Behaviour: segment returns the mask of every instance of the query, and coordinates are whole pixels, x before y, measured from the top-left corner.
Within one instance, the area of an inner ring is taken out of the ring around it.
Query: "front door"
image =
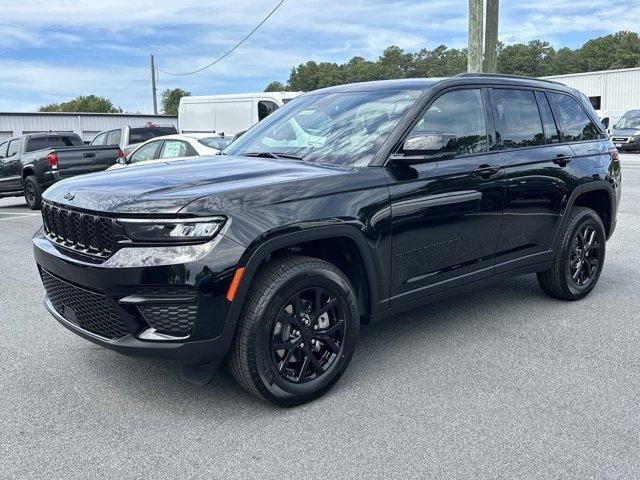
[[[444,133],[455,137],[447,148],[449,155],[411,166],[390,164],[387,168],[391,200],[392,238],[391,307],[489,276],[493,273],[494,259],[502,221],[502,207],[504,192],[504,175],[497,166],[500,162],[499,153],[491,151],[492,137],[487,126],[493,122],[485,106],[487,102],[486,92],[479,87],[448,91],[437,97],[420,117],[411,132]]]

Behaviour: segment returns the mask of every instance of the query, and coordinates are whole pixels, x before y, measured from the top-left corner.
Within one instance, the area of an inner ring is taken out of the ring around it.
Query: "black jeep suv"
[[[285,406],[309,401],[327,391],[342,376],[354,353],[360,325],[480,285],[494,278],[536,272],[543,291],[562,300],[578,300],[594,289],[603,268],[606,242],[614,231],[621,186],[620,161],[587,99],[581,93],[554,82],[506,76],[465,74],[445,79],[414,79],[346,85],[310,92],[283,106],[228,147],[224,155],[94,174],[59,182],[44,193],[43,228],[33,237],[35,257],[46,291],[46,307],[61,324],[82,337],[121,353],[176,361],[191,380],[205,382],[216,365],[225,357],[235,378],[252,394]]]

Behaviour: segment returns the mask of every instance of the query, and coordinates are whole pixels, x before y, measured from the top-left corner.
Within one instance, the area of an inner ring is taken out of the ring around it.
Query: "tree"
[[[526,44],[520,43],[503,47],[498,58],[498,71],[502,73],[537,77],[546,75],[546,59],[554,50],[550,43],[537,40],[533,40]]]
[[[270,83],[269,83],[265,89],[264,91],[267,92],[279,92],[286,91],[287,87],[282,83],[278,81],[274,81]]]
[[[308,91],[339,84],[399,78],[434,77],[452,76],[467,70],[467,50],[449,48],[444,45],[439,45],[432,50],[422,49],[414,53],[407,53],[397,46],[389,46],[376,61],[357,56],[342,64],[310,61],[292,68],[287,85],[274,81],[267,87],[279,90]],[[621,31],[616,33],[590,40],[578,49],[562,48],[555,50],[547,41],[533,40],[526,44],[522,43],[506,45],[499,42],[497,47],[498,71],[503,73],[537,77],[608,69],[636,67],[640,66],[640,36],[635,32]]]
[[[41,112],[76,112],[99,113],[122,113],[122,109],[114,106],[110,100],[104,97],[100,97],[93,95],[83,96],[81,95],[69,101],[60,103],[52,103],[42,106],[38,109]]]
[[[191,92],[190,92],[178,87],[178,88],[164,90],[161,94],[161,98],[162,110],[165,115],[177,116],[180,100],[182,97],[191,95]]]

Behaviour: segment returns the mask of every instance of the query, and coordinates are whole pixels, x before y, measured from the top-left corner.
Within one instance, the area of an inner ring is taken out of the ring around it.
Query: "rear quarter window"
[[[598,139],[599,131],[586,113],[582,106],[572,97],[568,95],[549,91],[548,96],[553,107],[565,142],[581,141]]]

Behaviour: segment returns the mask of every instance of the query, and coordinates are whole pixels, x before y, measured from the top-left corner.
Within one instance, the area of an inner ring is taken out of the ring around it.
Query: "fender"
[[[366,240],[363,235],[357,228],[347,225],[334,225],[323,227],[315,227],[305,230],[280,235],[263,242],[254,249],[249,248],[237,266],[244,266],[245,270],[226,318],[225,331],[228,331],[228,327],[233,326],[233,333],[255,274],[265,258],[271,253],[277,250],[300,243],[327,238],[345,237],[354,241],[362,259],[369,293],[369,303],[370,315],[376,313],[381,307],[378,289],[378,280],[379,276],[378,267],[372,256]]]
[[[601,190],[606,191],[609,198],[611,225],[609,231],[608,239],[613,232],[615,226],[616,216],[616,201],[615,203],[616,194],[611,183],[605,180],[596,180],[584,183],[574,190],[568,199],[567,204],[562,215],[562,219],[558,229],[556,230],[554,240],[552,244],[552,249],[554,253],[560,240],[560,232],[562,231],[568,220],[568,214],[575,204],[576,200],[581,194],[592,191]]]

